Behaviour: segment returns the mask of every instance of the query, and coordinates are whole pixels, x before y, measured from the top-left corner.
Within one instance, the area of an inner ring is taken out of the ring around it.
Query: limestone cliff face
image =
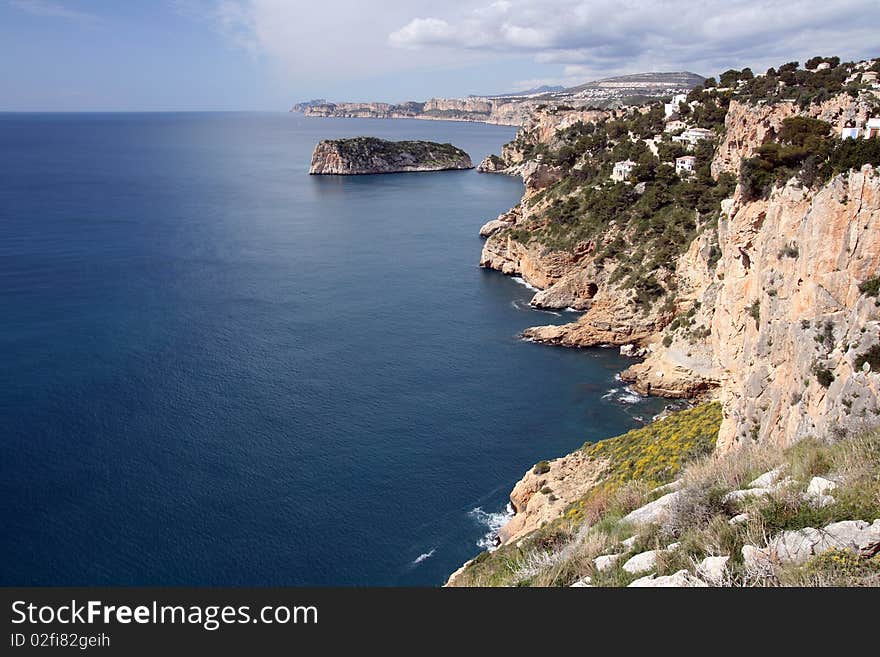
[[[466,98],[462,99],[456,98],[451,99],[443,98],[432,98],[425,102],[423,111],[428,112],[469,112],[474,113],[489,114],[492,110],[493,105],[491,101],[485,100],[478,98]]]
[[[315,175],[350,175],[407,172],[433,171],[474,168],[467,153],[451,145],[424,141],[405,141],[393,142],[374,138],[360,137],[351,139],[327,140],[320,142],[314,150],[309,173]]]
[[[880,421],[880,372],[855,367],[856,359],[880,342],[880,312],[875,298],[859,291],[859,284],[880,272],[880,174],[867,164],[861,171],[840,175],[814,194],[793,183],[773,192],[769,200],[735,204],[718,228],[722,254],[718,267],[719,283],[712,324],[711,345],[721,372],[721,398],[725,412],[718,443],[722,450],[750,438],[787,445],[808,436],[824,437]]]
[[[859,291],[858,285],[880,273],[880,176],[871,166],[839,176],[813,192],[792,181],[764,200],[745,202],[739,189],[724,203],[717,229],[703,229],[674,265],[675,307],[635,310],[626,293],[613,283],[613,265],[596,266],[592,254],[615,235],[613,226],[595,243],[582,243],[569,250],[553,250],[525,237],[543,207],[540,192],[560,176],[551,165],[524,154],[538,143],[554,148],[557,131],[578,121],[597,121],[611,112],[536,111],[500,156],[484,160],[483,170],[523,176],[526,188],[522,204],[485,225],[480,234],[487,238],[480,259],[481,266],[520,276],[539,289],[531,303],[540,308],[574,308],[585,313],[572,324],[527,328],[525,338],[569,347],[634,343],[648,348],[648,356],[620,374],[639,392],[672,397],[718,396],[723,403],[724,417],[718,444],[722,450],[748,439],[787,445],[808,436],[823,437],[880,421],[880,374],[864,364],[866,353],[880,342],[877,299]],[[778,133],[785,118],[801,114],[820,118],[836,126],[867,119],[869,107],[844,93],[803,111],[792,102],[752,107],[732,101],[725,123],[726,128],[712,163],[713,173],[738,172],[741,162]]]

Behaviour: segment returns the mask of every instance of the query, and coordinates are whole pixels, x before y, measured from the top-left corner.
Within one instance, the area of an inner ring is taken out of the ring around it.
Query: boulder
[[[622,567],[626,571],[632,574],[640,573],[650,571],[656,567],[657,555],[657,550],[650,550],[635,555],[625,562]]]
[[[647,353],[647,349],[634,344],[626,344],[621,346],[619,352],[622,357],[638,358],[644,357]]]
[[[710,585],[701,579],[693,575],[686,570],[681,570],[671,575],[663,576],[649,575],[635,580],[629,584],[629,587],[706,587]]]
[[[812,478],[807,488],[806,493],[809,496],[817,496],[830,494],[833,490],[837,488],[837,484],[833,481],[818,476]]]
[[[741,551],[746,572],[754,576],[769,575],[773,573],[773,562],[767,550],[751,545],[744,545]]]
[[[823,530],[838,549],[848,549],[856,552],[863,557],[872,557],[880,552],[880,519],[876,519],[872,524],[862,521],[845,521],[829,524]]]
[[[829,493],[838,487],[834,481],[820,477],[813,477],[810,482],[804,495],[804,500],[819,508],[832,504],[837,500]]]
[[[756,488],[748,488],[731,491],[724,495],[721,501],[726,504],[740,502],[747,499],[768,495],[774,492],[774,488],[761,487]]]
[[[776,484],[782,476],[784,470],[782,466],[780,466],[762,474],[748,484],[748,488],[769,488]]]
[[[729,556],[709,556],[702,560],[697,567],[697,574],[704,580],[716,586],[721,585],[725,580],[727,573],[727,564],[730,558]]]
[[[608,555],[603,555],[594,558],[594,566],[597,572],[602,572],[613,567],[618,561],[622,555],[620,554],[612,554]]]
[[[571,587],[573,588],[588,587],[592,587],[592,577],[587,576],[572,584]]]
[[[773,538],[768,545],[769,553],[772,559],[780,563],[787,563],[802,564],[814,556],[835,547],[826,534],[817,529],[809,527],[798,530],[785,531]]]
[[[511,226],[511,223],[500,219],[495,219],[487,222],[480,228],[479,235],[482,237],[487,238],[496,233]]]
[[[628,538],[621,541],[622,546],[628,550],[632,549],[638,537],[634,536]]]
[[[730,525],[735,525],[743,523],[748,522],[749,518],[750,517],[748,513],[741,513],[734,516],[728,521]]]
[[[681,490],[675,490],[639,508],[634,510],[625,516],[621,521],[637,524],[659,523],[666,519],[668,516],[671,505],[676,501],[681,494]]]

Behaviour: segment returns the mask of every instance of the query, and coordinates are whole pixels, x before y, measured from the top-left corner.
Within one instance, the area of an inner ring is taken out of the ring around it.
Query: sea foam
[[[514,515],[514,509],[509,502],[503,511],[493,513],[487,512],[481,507],[474,508],[469,513],[478,523],[487,527],[489,531],[480,538],[477,542],[477,546],[485,550],[494,551],[497,547],[497,533]]]

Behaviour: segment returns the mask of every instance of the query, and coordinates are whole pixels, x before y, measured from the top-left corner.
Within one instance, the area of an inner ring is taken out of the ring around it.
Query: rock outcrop
[[[527,472],[516,485],[511,493],[510,498],[515,514],[511,520],[500,529],[498,537],[502,544],[514,541],[542,526],[545,523],[559,516],[566,506],[577,500],[582,494],[600,480],[604,469],[604,463],[582,451],[576,451],[564,457],[548,462],[541,462]]]
[[[315,175],[354,175],[470,169],[473,165],[467,153],[453,145],[424,141],[390,141],[368,137],[321,141],[314,150],[309,173]]]

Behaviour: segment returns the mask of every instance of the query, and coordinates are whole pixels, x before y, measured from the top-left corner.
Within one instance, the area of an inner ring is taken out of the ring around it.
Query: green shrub
[[[857,356],[854,362],[855,369],[861,369],[865,363],[869,364],[871,371],[876,372],[880,371],[880,344],[874,344],[865,352]]]
[[[877,297],[880,292],[880,276],[876,276],[863,282],[858,287],[859,291],[870,296]]]
[[[831,384],[836,379],[830,369],[823,365],[816,363],[813,368],[813,373],[818,383],[827,389]]]
[[[537,463],[534,467],[532,471],[536,475],[540,475],[545,474],[550,471],[550,465],[548,461],[542,460]]]
[[[760,301],[756,300],[748,307],[748,314],[752,317],[757,327],[760,323]]]

